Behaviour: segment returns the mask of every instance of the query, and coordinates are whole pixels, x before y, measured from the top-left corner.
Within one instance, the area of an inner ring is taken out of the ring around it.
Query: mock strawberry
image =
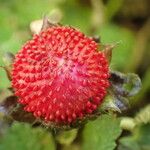
[[[19,99],[19,103],[23,104],[25,111],[33,113],[37,117],[48,122],[52,122],[62,124],[69,124],[76,121],[81,119],[87,115],[95,112],[97,108],[102,102],[106,93],[109,83],[108,79],[109,77],[109,71],[107,59],[102,51],[98,51],[98,44],[90,38],[86,37],[83,33],[71,27],[63,26],[54,26],[43,31],[38,35],[34,35],[32,40],[28,41],[16,55],[15,60],[13,65],[12,78],[12,85],[15,90],[15,94]]]

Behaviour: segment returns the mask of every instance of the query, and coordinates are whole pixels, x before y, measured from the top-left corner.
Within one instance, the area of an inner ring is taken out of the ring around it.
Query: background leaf
[[[92,122],[90,122],[86,125],[84,130],[83,131],[83,144],[82,146],[83,150],[90,150],[88,149],[95,150],[112,150],[116,147],[116,143],[115,142],[121,133],[120,122],[120,120],[116,118],[112,115],[104,115],[102,116],[101,116],[96,120]]]
[[[132,49],[135,41],[134,40],[134,36],[132,32],[127,29],[117,26],[114,24],[105,24],[105,26],[102,26],[97,32],[101,37],[101,42],[104,43],[112,43],[114,44],[118,42],[117,46],[113,49],[113,53],[112,57],[111,68],[115,69],[116,70],[120,70],[122,71],[125,66],[129,64],[127,64],[127,60],[128,60],[132,57],[131,52],[132,54]]]
[[[0,141],[0,150],[29,150],[33,149],[34,150],[55,150],[55,146],[54,141],[51,134],[47,132],[40,128],[32,128],[30,125],[26,124],[18,123],[14,123],[11,128],[7,131]]]
[[[144,125],[139,126],[136,128],[135,129],[132,134],[132,135],[125,137],[124,137],[120,139],[120,143],[119,150],[149,150],[150,148],[150,125],[149,123]]]
[[[76,28],[81,29],[79,30],[85,33],[89,33],[88,32],[90,28],[91,22],[90,24],[91,18],[91,12],[92,12],[90,8],[91,7],[87,7],[89,6],[85,4],[87,3],[82,4],[82,5],[76,0],[71,0],[66,3],[63,3],[60,7],[63,13],[62,23],[65,24],[76,27]],[[83,10],[84,8],[84,12]],[[74,9],[75,8],[77,9]]]

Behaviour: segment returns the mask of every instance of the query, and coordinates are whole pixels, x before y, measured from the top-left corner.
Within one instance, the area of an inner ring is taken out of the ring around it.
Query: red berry
[[[98,51],[98,47],[97,43],[90,38],[86,37],[83,33],[73,28],[69,27],[58,26],[49,28],[38,35],[34,35],[33,39],[27,42],[16,56],[15,61],[13,65],[12,78],[12,85],[15,90],[15,94],[19,97],[19,102],[24,105],[24,109],[29,112],[32,112],[35,116],[55,123],[59,123],[68,124],[80,119],[88,114],[93,113],[102,102],[106,93],[107,88],[109,85],[109,80],[108,82],[109,74],[108,63],[103,53],[103,52]]]

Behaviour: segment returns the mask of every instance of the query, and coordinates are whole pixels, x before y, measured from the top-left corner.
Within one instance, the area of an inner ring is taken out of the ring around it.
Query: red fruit
[[[19,98],[19,102],[25,106],[24,109],[29,112],[32,112],[35,116],[55,123],[59,123],[68,124],[82,118],[83,117],[94,112],[101,103],[106,93],[106,90],[109,85],[109,80],[108,82],[109,74],[108,63],[103,53],[103,52],[98,51],[98,47],[97,43],[90,38],[87,37],[82,33],[73,28],[69,27],[58,26],[49,28],[38,35],[34,35],[33,39],[27,42],[16,56],[15,61],[13,65],[12,78],[12,85],[15,89],[15,93]]]

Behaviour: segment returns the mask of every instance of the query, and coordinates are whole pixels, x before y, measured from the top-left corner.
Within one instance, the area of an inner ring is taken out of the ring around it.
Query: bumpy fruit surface
[[[38,35],[34,35],[32,40],[28,41],[16,55],[12,73],[12,85],[15,90],[15,94],[19,99],[19,103],[23,104],[24,108],[27,112],[32,112],[35,116],[40,118],[48,122],[68,124],[72,123],[77,120],[81,119],[87,115],[93,113],[102,102],[106,93],[107,88],[109,85],[109,80],[108,82],[109,74],[108,63],[103,53],[103,52],[98,51],[98,47],[97,43],[90,38],[86,37],[83,33],[71,27],[63,26],[54,26],[42,32]]]

